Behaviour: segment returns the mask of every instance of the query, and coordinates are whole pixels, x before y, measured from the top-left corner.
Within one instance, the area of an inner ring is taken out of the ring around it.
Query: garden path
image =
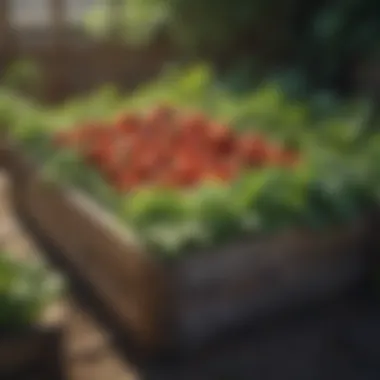
[[[107,342],[107,335],[67,297],[52,308],[48,313],[47,318],[54,319],[63,317],[68,322],[65,328],[65,342],[64,359],[69,380],[103,380],[107,379],[118,380],[137,380],[130,368],[125,367],[123,363]],[[41,260],[35,247],[18,225],[16,218],[12,215],[11,206],[7,194],[7,180],[5,176],[0,174],[0,239],[1,249],[9,252],[21,260]]]

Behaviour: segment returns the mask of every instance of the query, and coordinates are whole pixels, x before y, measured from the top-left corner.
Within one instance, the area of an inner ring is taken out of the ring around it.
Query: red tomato
[[[207,178],[214,179],[218,181],[228,182],[237,177],[240,171],[240,167],[238,161],[226,160],[228,161],[221,161],[212,163],[207,170]]]
[[[172,168],[165,171],[164,171],[158,176],[156,180],[156,184],[162,187],[170,189],[179,189],[187,187],[189,187],[189,181],[184,181],[183,176],[184,175],[180,173]]]
[[[136,156],[137,157],[132,157],[132,159],[129,163],[127,168],[125,169],[129,172],[133,173],[143,182],[151,181],[156,168],[155,163],[152,161],[144,161],[140,155],[140,157]]]
[[[185,188],[194,186],[195,185],[200,181],[201,177],[201,172],[194,167],[190,167],[184,168],[184,167],[174,171],[173,176],[174,183],[181,187],[185,187]]]
[[[156,142],[160,141],[167,140],[171,137],[172,133],[171,126],[168,122],[162,123],[164,122],[157,122],[155,123],[150,123],[144,124],[143,128],[141,130],[140,136],[143,140],[151,142]]]
[[[139,129],[141,125],[142,122],[140,117],[136,114],[130,113],[132,114],[124,114],[120,116],[119,116],[114,125],[115,125],[115,129],[122,132],[127,134],[128,135],[132,133],[136,133]]]
[[[231,129],[226,126],[216,123],[212,123],[209,127],[207,132],[208,138],[213,148],[218,155],[227,155],[231,154],[234,150],[235,146],[235,140],[234,135]]]
[[[183,151],[180,155],[174,157],[171,170],[174,178],[174,182],[181,186],[191,186],[200,180],[202,169],[202,162],[195,156],[191,155],[191,153],[187,151]]]
[[[251,167],[261,166],[266,163],[267,156],[267,152],[268,148],[267,145],[263,139],[255,136],[246,135],[241,137],[238,144],[239,148],[238,149],[239,155],[242,159],[245,164]]]
[[[161,125],[172,121],[172,120],[175,115],[175,109],[168,105],[161,105],[154,108],[148,112],[145,118],[145,122],[151,124],[161,124]]]
[[[299,155],[268,144],[262,137],[249,134],[237,137],[231,129],[219,123],[210,121],[201,113],[195,113],[179,116],[172,107],[161,105],[151,110],[144,116],[134,113],[122,114],[111,127],[99,122],[85,123],[71,131],[60,133],[54,136],[54,144],[79,150],[88,162],[99,170],[109,182],[121,191],[128,191],[143,184],[156,182],[160,185],[175,187],[187,187],[197,185],[205,176],[220,181],[231,181],[246,167],[255,167],[270,164],[291,166],[299,161]]]
[[[203,114],[199,113],[200,114],[196,114],[188,115],[178,120],[178,125],[179,123],[180,128],[187,137],[197,138],[200,139],[205,136],[208,124],[207,120]]]

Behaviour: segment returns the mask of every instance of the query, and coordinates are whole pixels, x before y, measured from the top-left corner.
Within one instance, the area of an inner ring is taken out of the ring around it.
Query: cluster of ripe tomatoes
[[[131,113],[125,114],[109,125],[98,123],[88,123],[55,136],[55,142],[61,147],[75,148],[83,156],[87,163],[95,167],[112,186],[121,191],[129,191],[143,185],[153,184],[178,188],[185,188],[195,186],[205,179],[221,181],[230,181],[239,176],[244,170],[271,165],[291,166],[297,162],[298,157],[296,153],[285,150],[268,142],[261,136],[249,133],[237,133],[227,126],[209,119],[201,113],[184,113],[167,106],[160,106],[145,114]]]

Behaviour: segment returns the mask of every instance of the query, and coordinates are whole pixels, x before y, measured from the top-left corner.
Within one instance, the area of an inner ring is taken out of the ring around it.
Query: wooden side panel
[[[22,211],[34,220],[47,236],[53,240],[67,258],[96,289],[97,293],[101,295],[105,307],[109,307],[118,318],[132,333],[134,338],[141,347],[150,349],[160,343],[162,336],[161,315],[163,311],[164,287],[160,267],[136,244],[131,243],[127,233],[107,214],[86,198],[75,192],[64,189],[43,179],[24,157],[17,152],[12,152],[12,158],[7,160],[13,183],[14,200]]]
[[[365,250],[368,228],[364,220],[357,223],[337,230],[319,232],[291,231],[266,239],[238,244],[207,255],[200,254],[183,260],[175,269],[176,293],[178,330],[182,339],[191,346],[214,336],[232,326],[275,314],[291,306],[306,304],[322,297],[329,297],[346,288],[361,277],[368,267],[368,258]]]

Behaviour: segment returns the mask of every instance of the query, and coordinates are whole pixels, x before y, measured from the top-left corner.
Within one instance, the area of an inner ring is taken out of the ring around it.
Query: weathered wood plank
[[[259,239],[255,241],[238,243],[209,254],[201,254],[183,259],[176,268],[176,285],[172,287],[177,290],[177,307],[179,328],[187,342],[202,340],[215,336],[229,326],[237,324],[273,313],[290,306],[294,306],[307,300],[330,296],[342,290],[367,270],[367,256],[363,250],[367,237],[366,219],[349,226],[331,231],[310,232],[290,230],[267,239]]]
[[[83,197],[77,193],[70,190],[65,190],[54,184],[44,180],[25,157],[13,151],[10,170],[13,181],[13,197],[19,208],[36,222],[48,237],[57,244],[64,254],[97,289],[104,299],[105,306],[114,309],[114,313],[129,326],[137,341],[143,346],[155,346],[162,338],[161,319],[163,283],[158,265],[137,244],[133,244],[120,230],[110,216],[106,216],[89,200],[84,201]]]

